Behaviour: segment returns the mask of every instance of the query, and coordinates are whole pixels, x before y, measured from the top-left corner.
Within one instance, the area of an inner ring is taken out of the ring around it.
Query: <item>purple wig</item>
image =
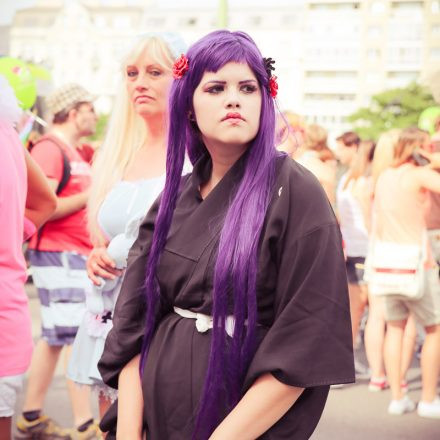
[[[144,367],[150,343],[157,324],[157,315],[160,305],[160,294],[156,276],[156,267],[166,241],[177,199],[178,189],[186,150],[193,163],[208,152],[194,122],[187,117],[193,110],[193,95],[205,72],[216,72],[229,62],[246,63],[254,73],[261,88],[262,101],[259,130],[245,154],[243,176],[234,193],[224,219],[214,272],[213,313],[214,324],[208,370],[195,424],[194,438],[206,440],[221,421],[222,414],[232,409],[241,398],[244,376],[255,351],[255,336],[257,316],[256,283],[259,239],[268,205],[274,178],[274,159],[277,153],[274,145],[275,119],[274,101],[268,90],[269,79],[262,56],[252,39],[245,33],[222,30],[210,33],[194,44],[188,51],[189,69],[182,78],[174,81],[171,89],[166,181],[156,222],[152,244],[146,270],[146,326],[141,359],[141,372]],[[226,316],[230,313],[229,304],[233,304],[235,323],[233,338],[228,337],[225,330]]]

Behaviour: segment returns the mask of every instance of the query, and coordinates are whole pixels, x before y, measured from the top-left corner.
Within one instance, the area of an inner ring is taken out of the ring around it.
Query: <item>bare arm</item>
[[[291,407],[299,397],[304,389],[283,384],[284,383],[278,381],[272,374],[268,373],[258,378],[236,406],[217,428],[211,436],[209,440],[223,440],[230,439],[253,440],[259,437],[278,421]]]
[[[143,403],[142,386],[139,373],[140,355],[137,355],[123,368],[119,376],[118,389],[118,408],[117,439],[126,440],[124,439],[137,440],[142,440],[143,412]]]
[[[57,199],[55,193],[44,174],[27,150],[25,150],[25,160],[27,171],[27,194],[25,212],[25,216],[38,228],[44,224],[56,210],[57,204]]]
[[[57,208],[53,215],[51,216],[50,220],[54,220],[65,217],[74,213],[86,207],[87,202],[89,194],[89,190],[76,194],[67,197],[57,198]],[[56,179],[50,178],[48,180],[51,187],[55,191],[59,183]]]
[[[428,167],[421,167],[416,171],[418,171],[419,185],[423,188],[427,189],[433,192],[440,193],[440,173]]]

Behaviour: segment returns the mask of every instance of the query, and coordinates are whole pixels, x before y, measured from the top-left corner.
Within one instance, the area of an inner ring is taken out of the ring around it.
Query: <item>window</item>
[[[250,17],[249,21],[251,25],[257,26],[262,24],[262,17],[260,16],[254,16]]]
[[[95,20],[95,25],[99,28],[104,28],[106,25],[106,20],[104,16],[96,16],[94,22]]]
[[[124,29],[129,28],[131,23],[130,21],[130,17],[128,16],[116,16],[113,21],[113,26],[118,29]]]
[[[371,11],[376,14],[379,14],[385,12],[386,9],[386,5],[384,1],[380,0],[376,1],[373,1],[370,7]]]
[[[380,36],[381,36],[382,30],[383,29],[379,26],[369,26],[367,30],[368,37],[372,38],[376,38]]]
[[[285,26],[293,26],[297,24],[297,16],[293,15],[287,15],[282,18],[282,25]]]
[[[197,23],[197,18],[193,17],[191,17],[187,19],[187,25],[190,26],[195,26]]]
[[[412,71],[389,71],[387,77],[386,81],[387,87],[393,88],[398,87],[403,87],[416,80],[418,76],[418,72]]]
[[[328,11],[349,11],[358,10],[360,7],[360,2],[352,2],[330,3],[323,3],[317,2],[319,3],[311,3],[310,5],[310,9],[312,10],[325,12]]]
[[[431,5],[431,9],[432,13],[439,14],[440,12],[440,0],[432,0]]]
[[[407,40],[408,41],[416,41],[422,39],[422,23],[417,23],[413,22],[409,23],[402,20],[402,18],[396,19],[391,19],[388,27],[389,36],[390,40],[397,41]]]
[[[411,18],[417,17],[421,17],[423,14],[423,1],[412,1],[402,2],[391,2],[391,10],[394,15],[403,16],[401,15],[411,16]]]
[[[440,24],[433,24],[431,28],[431,32],[432,36],[436,36],[436,37],[440,36]]]
[[[376,48],[371,48],[367,49],[367,59],[370,61],[377,61],[380,57],[380,50]]]
[[[366,72],[365,80],[367,84],[372,85],[379,83],[381,79],[381,75],[379,73],[375,72],[368,72],[367,74]]]
[[[163,17],[147,17],[146,21],[145,19],[145,24],[148,28],[148,26],[155,27],[161,27],[165,25],[165,18]]]
[[[417,47],[406,47],[408,48],[400,47],[393,47],[388,49],[388,62],[393,63],[399,63],[404,64],[413,63],[421,63],[421,49]]]
[[[306,77],[309,78],[314,78],[326,80],[327,79],[355,79],[357,76],[357,72],[353,71],[309,71],[307,72],[306,73]]]
[[[431,48],[430,53],[430,59],[433,60],[440,60],[440,47],[434,47],[436,48]]]

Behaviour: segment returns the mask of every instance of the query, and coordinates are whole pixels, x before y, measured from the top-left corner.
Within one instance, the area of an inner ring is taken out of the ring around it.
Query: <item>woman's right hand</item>
[[[101,282],[98,277],[114,280],[116,277],[121,276],[123,271],[116,269],[115,264],[112,258],[108,255],[107,250],[105,246],[93,248],[87,260],[86,266],[87,270],[87,274],[90,279],[95,285],[99,286]]]
[[[438,169],[440,168],[440,152],[436,152],[430,153],[423,149],[418,150],[418,152],[431,162],[427,165],[431,168]]]

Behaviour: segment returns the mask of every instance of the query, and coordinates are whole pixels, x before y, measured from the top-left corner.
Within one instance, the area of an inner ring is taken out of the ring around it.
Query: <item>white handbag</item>
[[[424,246],[378,241],[374,240],[370,247],[365,265],[365,272],[364,279],[368,284],[369,292],[373,295],[398,295],[407,297],[414,300],[421,298],[424,292]]]

